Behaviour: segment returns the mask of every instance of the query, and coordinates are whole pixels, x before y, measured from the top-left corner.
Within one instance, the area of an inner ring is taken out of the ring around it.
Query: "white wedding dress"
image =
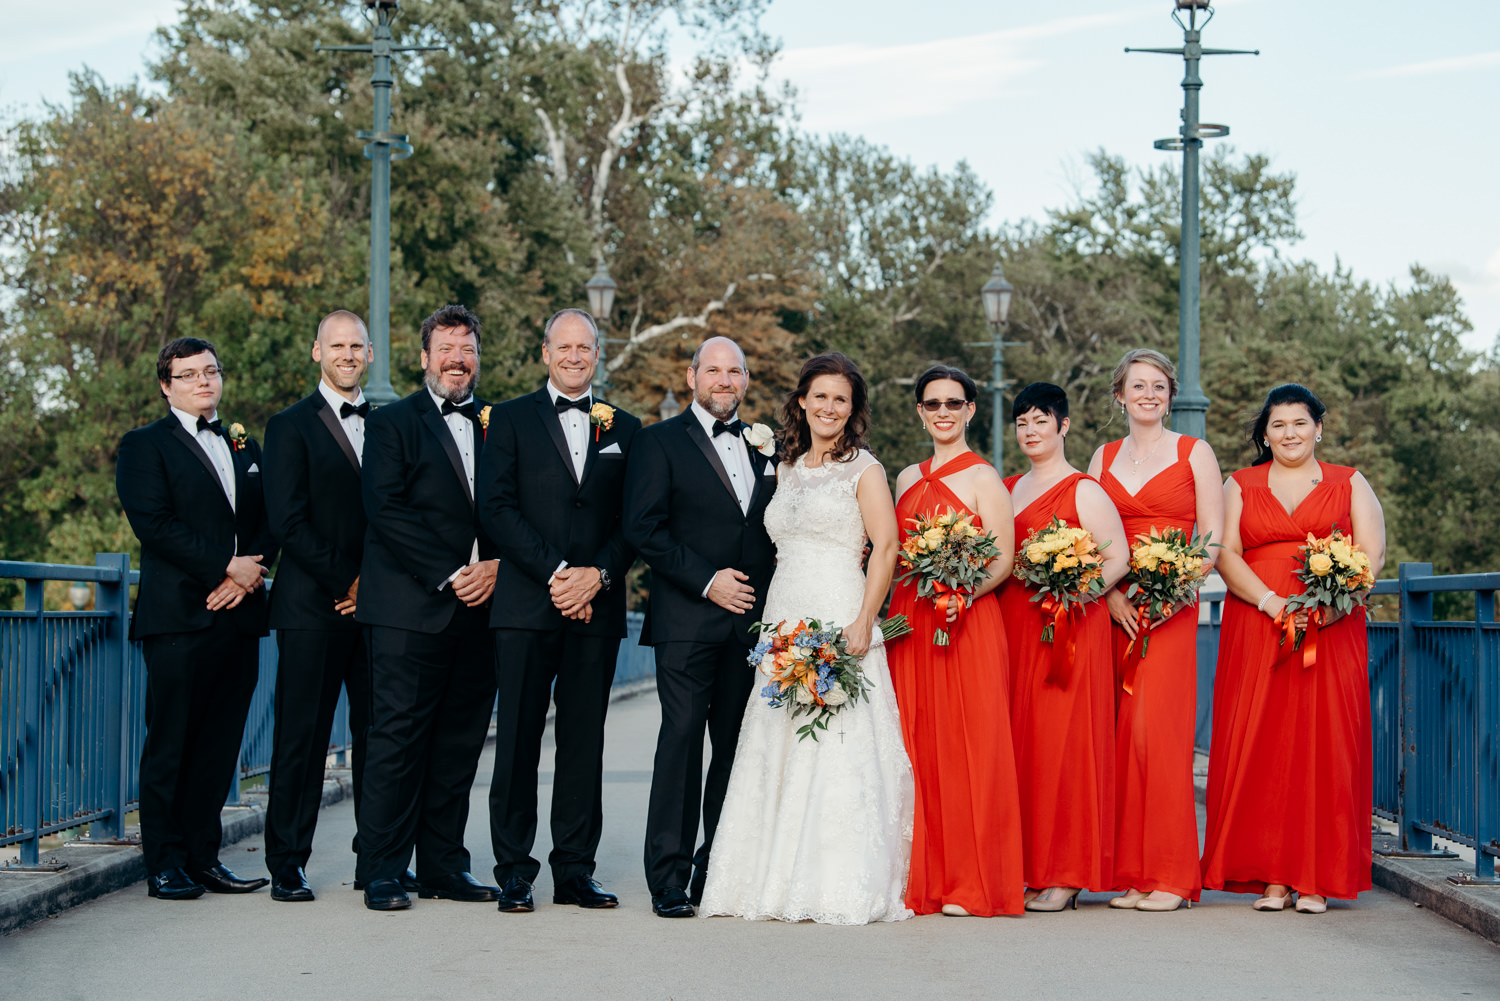
[[[793,719],[785,708],[771,709],[760,692],[766,682],[758,678],[746,709],[724,805],[714,839],[700,914],[851,925],[911,917],[903,902],[913,832],[914,780],[905,749],[879,627],[862,667],[872,686],[866,699],[840,710],[817,741],[798,738],[797,729],[811,720],[805,715]],[[883,475],[880,464],[862,450],[854,460],[810,469],[801,463],[779,466],[777,488],[763,519],[778,554],[763,618],[770,623],[815,618],[825,625],[844,626],[856,618],[864,597],[865,577],[860,567],[867,537],[854,491],[861,474]]]

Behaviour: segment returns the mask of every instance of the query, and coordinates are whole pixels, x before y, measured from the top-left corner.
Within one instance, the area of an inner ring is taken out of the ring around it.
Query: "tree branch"
[[[640,328],[641,308],[638,300],[636,316],[632,324],[630,336],[618,353],[608,358],[605,367],[607,373],[613,373],[629,359],[636,348],[662,336],[687,327],[706,328],[713,313],[723,309],[737,289],[738,282],[730,282],[721,298],[709,301],[700,313],[694,316],[679,315],[665,322]]]

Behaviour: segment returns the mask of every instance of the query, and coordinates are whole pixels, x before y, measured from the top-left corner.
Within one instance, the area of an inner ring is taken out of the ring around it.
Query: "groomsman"
[[[624,411],[596,401],[589,392],[598,358],[599,335],[592,317],[578,309],[566,309],[553,316],[545,327],[542,355],[549,372],[547,384],[536,392],[496,407],[487,433],[479,494],[481,527],[499,546],[501,559],[490,623],[493,631],[499,694],[495,768],[489,797],[500,911],[532,912],[532,888],[541,864],[530,855],[536,834],[538,765],[548,703],[555,700],[556,761],[551,804],[553,902],[606,909],[619,904],[593,877],[602,828],[602,769],[605,718],[620,640],[626,635],[624,577],[634,558],[620,526],[626,459],[640,420]]]
[[[480,362],[480,322],[467,308],[450,304],[424,319],[421,329],[424,386],[402,400],[371,412],[366,421],[362,476],[363,503],[368,520],[355,619],[368,627],[372,695],[356,873],[370,910],[397,910],[411,906],[400,880],[415,848],[419,896],[467,901],[496,901],[500,889],[475,882],[463,841],[472,783],[495,701],[495,676],[487,616],[497,568],[495,547],[478,523],[473,498],[483,431],[479,414],[490,409],[473,395]]]
[[[356,823],[360,815],[364,750],[370,698],[368,658],[361,626],[354,620],[366,524],[361,495],[361,463],[365,420],[370,408],[359,385],[373,354],[365,326],[356,314],[339,309],[322,319],[310,353],[321,374],[315,392],[270,419],[266,431],[264,490],[270,526],[283,554],[270,599],[270,624],[277,637],[279,660],[275,698],[275,728],[265,835],[266,864],[272,876],[271,898],[278,901],[311,901],[315,897],[305,875],[319,809],[332,723],[341,687],[347,692],[352,740],[351,769]]]
[[[732,340],[715,336],[697,348],[686,376],[694,401],[681,415],[643,429],[635,440],[627,473],[624,516],[625,537],[654,571],[649,613],[642,642],[656,647],[657,689],[662,711],[647,818],[645,865],[655,913],[663,918],[692,917],[701,895],[754,669],[746,663],[751,640],[747,627],[758,621],[774,566],[774,552],[762,519],[775,487],[775,461],[747,444],[736,412],[750,384],[744,354]],[[705,727],[713,750],[706,781],[701,768]],[[704,841],[694,853],[701,801]]]
[[[158,385],[171,410],[163,419],[125,434],[119,446],[116,477],[119,499],[142,548],[140,584],[129,636],[141,640],[147,673],[146,734],[140,765],[140,827],[150,897],[189,900],[205,892],[245,893],[266,885],[267,879],[241,879],[220,863],[220,812],[233,782],[249,704],[257,682],[259,638],[268,632],[263,578],[275,554],[262,501],[260,448],[237,423],[225,428],[217,416],[224,371],[214,344],[195,338],[177,338],[160,349],[157,364]]]

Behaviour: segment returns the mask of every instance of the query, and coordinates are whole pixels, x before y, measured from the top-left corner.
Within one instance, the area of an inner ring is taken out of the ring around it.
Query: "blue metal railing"
[[[138,765],[144,738],[145,667],[139,643],[128,641],[129,587],[138,580],[125,554],[100,554],[94,567],[0,561],[0,579],[21,579],[26,590],[23,611],[0,611],[0,847],[18,846],[22,866],[36,866],[41,838],[90,824],[90,840],[102,841],[122,837],[124,816],[138,805]],[[261,641],[259,676],[241,744],[239,773],[242,780],[270,771],[277,650],[273,635]],[[639,645],[643,616],[627,614],[628,637],[621,645],[615,676],[616,686],[654,677],[652,651]],[[83,582],[95,585],[95,611],[84,612],[44,611],[42,590],[47,581]],[[350,743],[347,700],[341,697],[334,720],[329,752],[342,765]],[[231,783],[230,804],[239,803],[239,782]]]

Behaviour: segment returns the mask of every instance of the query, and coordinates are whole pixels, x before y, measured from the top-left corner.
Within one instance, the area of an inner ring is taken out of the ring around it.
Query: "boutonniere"
[[[237,451],[245,448],[249,438],[247,431],[242,424],[236,422],[229,425],[227,432],[228,439],[233,449]]]
[[[774,456],[776,451],[774,432],[766,425],[759,423],[748,425],[741,433],[746,443],[768,457]]]
[[[614,408],[602,402],[595,402],[589,410],[589,422],[595,429],[595,439],[597,443],[601,431],[607,431],[612,429],[615,412]]]
[[[482,433],[482,440],[487,438],[487,432],[492,406],[486,405],[478,412],[478,419]]]

